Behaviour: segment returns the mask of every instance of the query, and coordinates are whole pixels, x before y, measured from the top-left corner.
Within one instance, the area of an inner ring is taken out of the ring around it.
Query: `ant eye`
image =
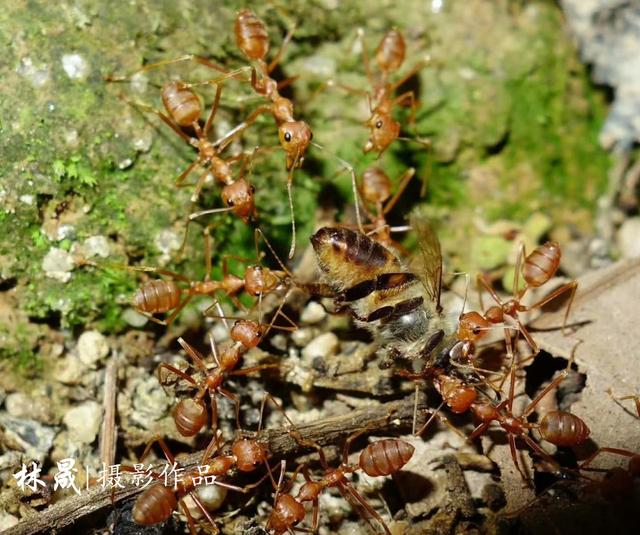
[[[382,120],[378,120],[375,125],[378,129],[382,128],[383,124],[383,121]]]
[[[290,132],[286,132],[284,136],[284,138],[286,142],[290,142],[292,138],[292,137]]]
[[[250,194],[254,194],[255,192],[255,188],[252,184],[249,189],[250,193]]]
[[[230,198],[227,202],[227,205],[231,207],[233,207],[235,204],[236,203],[232,200]]]
[[[309,140],[313,140],[313,133],[311,132],[309,136]]]

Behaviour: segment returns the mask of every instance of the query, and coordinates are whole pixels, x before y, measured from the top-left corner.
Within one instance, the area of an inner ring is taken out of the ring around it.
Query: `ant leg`
[[[254,239],[256,250],[258,257],[265,254],[259,251],[258,241],[261,237],[263,239],[269,250],[281,268],[285,273],[289,277],[293,279],[294,275],[290,271],[283,262],[264,233],[260,228],[256,228],[254,232]]]
[[[311,533],[317,533],[319,528],[319,500],[317,497],[312,500],[312,512],[313,516],[312,521],[312,529]],[[304,478],[308,482],[314,482],[310,475],[309,471],[307,467],[303,465],[302,470]]]
[[[382,214],[385,215],[391,211],[397,202],[409,183],[415,172],[415,168],[408,168],[403,174],[400,178],[396,191],[392,198],[387,202],[382,211]]]
[[[421,60],[415,65],[403,76],[391,85],[391,89],[390,94],[392,94],[397,88],[401,86],[411,78],[417,74],[417,73],[429,62],[425,60]]]
[[[382,518],[371,506],[353,486],[350,482],[344,482],[337,487],[341,493],[352,505],[356,505],[359,513],[365,512],[367,516],[361,514],[367,523],[373,527],[374,531],[378,532],[372,524],[371,522],[371,518],[375,519],[384,530],[386,535],[393,535]],[[348,494],[356,503],[352,502],[347,497]]]
[[[415,436],[421,436],[422,434],[436,417],[439,412],[445,403],[443,400],[437,408],[430,416],[418,431],[419,432],[415,432],[415,411],[417,408],[417,396],[416,398],[416,407],[414,407],[414,429],[412,434]]]
[[[637,413],[639,418],[640,418],[640,396],[634,395],[629,395],[631,396],[626,396],[619,398],[620,401],[630,399],[634,400]]]
[[[173,455],[162,437],[156,436],[147,444],[144,451],[140,458],[141,463],[145,459],[151,450],[153,444],[158,443],[165,457],[170,464],[175,465],[175,459]]]
[[[181,301],[181,302],[174,310],[161,324],[165,325],[169,325],[177,316],[182,310],[191,300],[195,295],[191,294]]]
[[[519,278],[521,273],[523,260],[526,256],[526,251],[524,243],[521,243],[519,247],[514,268],[513,295],[513,299],[519,302],[524,295],[528,289],[528,284],[520,292],[519,287]]]
[[[190,279],[183,275],[172,271],[161,268],[145,266],[125,266],[126,269],[134,271],[145,272],[151,272],[170,277],[174,279],[179,280],[186,283],[191,283]]]
[[[234,394],[228,390],[220,386],[217,389],[218,392],[233,403],[235,404],[236,423],[238,429],[242,429],[240,418],[240,401],[238,397]]]
[[[558,386],[568,375],[568,371],[565,369],[544,388],[531,402],[525,409],[522,414],[520,418],[525,418],[533,411],[535,407],[541,400],[544,397],[552,390]]]
[[[191,202],[194,203],[197,201],[208,175],[212,172],[206,167],[204,172],[200,174],[196,183],[194,191],[190,199]]]
[[[560,295],[568,291],[571,292],[570,300],[566,308],[562,326],[563,334],[565,334],[566,324],[570,310],[574,300],[578,282],[575,280],[564,285],[552,292],[547,296],[532,305],[523,308],[522,311],[527,311],[536,308],[540,308]]]
[[[180,500],[180,506],[187,519],[187,521],[190,532],[191,535],[197,535],[197,533],[195,521],[184,501]]]
[[[144,111],[156,114],[156,115],[187,143],[192,144],[192,137],[188,135],[170,118],[158,109],[143,103],[131,100],[120,93],[119,98],[130,105]]]
[[[222,86],[218,84],[216,87],[216,92],[212,106],[203,131],[201,135],[206,138],[211,127],[213,123],[214,118],[216,114],[220,99],[221,96]]]
[[[177,341],[184,350],[191,358],[199,369],[205,373],[208,371],[206,366],[204,362],[204,358],[202,354],[201,354],[181,337],[179,337]]]
[[[181,370],[167,363],[161,363],[158,367],[157,371],[158,379],[166,394],[165,384],[161,377],[161,370],[165,369],[181,378],[195,386],[198,386],[197,382],[190,376]]]
[[[530,484],[530,478],[528,477],[520,466],[518,459],[518,451],[516,447],[515,437],[512,433],[508,433],[508,441],[511,455],[515,466],[517,470],[520,474],[523,480],[529,484]]]
[[[295,24],[287,33],[278,51],[270,63],[266,67],[266,71],[269,75],[273,71],[280,62],[283,54],[292,37],[294,32],[296,28]]]
[[[144,72],[164,66],[189,61],[193,61],[217,71],[227,75],[229,71],[207,59],[203,57],[191,54],[168,60],[164,60],[145,65],[136,72]]]
[[[609,447],[600,447],[591,455],[578,465],[578,470],[589,470],[594,471],[605,470],[603,469],[591,468],[587,468],[600,454],[605,453],[609,453],[629,457],[634,457],[639,454],[637,454],[630,451],[622,449]]]
[[[482,286],[491,296],[498,305],[502,307],[504,304],[499,297],[491,285],[482,274],[477,274],[477,281],[478,287],[480,292],[480,286]],[[480,293],[480,299],[482,309],[482,298]]]
[[[182,183],[190,174],[194,168],[198,165],[199,162],[200,161],[196,160],[190,164],[176,179],[175,182],[176,187],[185,187]]]
[[[212,458],[214,454],[218,451],[219,447],[219,441],[222,434],[221,431],[217,430],[212,437],[209,443],[204,451],[201,461],[201,465],[204,465],[208,460]]]
[[[404,93],[400,95],[393,100],[393,104],[401,105],[404,101],[408,101],[411,111],[409,118],[408,123],[413,125],[415,122],[415,116],[417,112],[417,104],[414,93],[412,90]]]
[[[272,105],[263,105],[254,110],[245,120],[237,125],[223,136],[217,140],[212,144],[214,148],[220,147],[221,150],[246,129],[252,125],[257,119],[261,115],[265,113],[272,113]]]
[[[189,495],[193,500],[196,505],[214,529],[214,534],[219,534],[219,529],[215,523],[213,518],[200,499],[197,497],[195,492],[190,492]]]

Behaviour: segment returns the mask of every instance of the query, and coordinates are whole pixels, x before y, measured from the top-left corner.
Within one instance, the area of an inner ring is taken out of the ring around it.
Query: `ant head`
[[[393,28],[386,33],[376,50],[376,62],[379,68],[383,72],[391,72],[400,68],[405,59],[406,45],[403,36],[397,29]]]
[[[236,465],[239,471],[244,472],[250,472],[256,469],[256,466],[267,461],[267,451],[265,447],[255,439],[241,438],[233,443],[231,450],[232,454],[236,457]]]
[[[464,314],[460,317],[457,335],[460,340],[469,341],[475,341],[487,334],[488,330],[491,326],[490,322],[477,312],[473,311]]]
[[[187,127],[192,125],[198,121],[202,112],[202,106],[198,97],[193,90],[180,81],[173,81],[164,85],[161,93],[163,104],[165,108],[173,120],[181,127]]]
[[[303,504],[298,501],[289,494],[280,494],[277,498],[272,511],[269,517],[267,525],[268,530],[278,534],[287,532],[294,526],[301,522],[306,517],[306,512]]]
[[[381,154],[387,149],[389,145],[399,137],[400,131],[400,124],[392,118],[390,114],[387,113],[375,112],[367,123],[370,130],[370,137],[364,148],[365,153],[376,151]]]
[[[390,179],[384,171],[378,167],[370,167],[364,171],[362,179],[362,190],[361,192],[364,200],[372,203],[383,202],[390,197],[392,184]]]
[[[286,169],[289,170],[302,165],[306,152],[313,138],[313,134],[309,126],[303,121],[289,121],[282,123],[279,127],[279,137],[280,143],[286,154]]]
[[[250,320],[237,320],[231,330],[231,337],[234,341],[238,342],[248,349],[255,347],[259,344],[265,332],[265,326],[254,322]]]
[[[255,187],[242,178],[232,183],[225,186],[222,191],[221,196],[223,202],[239,217],[246,223],[255,215]]]

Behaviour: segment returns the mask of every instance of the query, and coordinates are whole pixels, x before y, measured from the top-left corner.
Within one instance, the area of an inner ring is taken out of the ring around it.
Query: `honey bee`
[[[369,329],[376,336],[385,355],[387,365],[399,358],[414,360],[423,358],[429,366],[436,351],[441,350],[448,341],[455,325],[443,312],[440,302],[442,271],[442,259],[440,245],[431,227],[424,217],[414,214],[411,218],[411,226],[417,235],[421,258],[423,265],[419,273],[412,273],[390,250],[362,233],[344,228],[323,227],[310,238],[320,268],[336,295],[335,300],[338,307],[349,308],[357,323]]]

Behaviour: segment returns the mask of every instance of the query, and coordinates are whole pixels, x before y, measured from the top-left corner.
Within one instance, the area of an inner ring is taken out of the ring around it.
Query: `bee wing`
[[[414,212],[411,217],[410,224],[417,237],[418,246],[421,254],[422,264],[421,269],[415,274],[419,277],[431,300],[436,306],[439,313],[441,311],[440,300],[442,280],[442,256],[440,243],[432,227],[427,218],[418,212]]]
[[[378,514],[350,484],[341,484],[337,487],[343,497],[352,507],[367,523],[370,527],[372,531],[378,535],[382,534],[389,535],[390,533],[389,529],[386,525],[383,520]]]

